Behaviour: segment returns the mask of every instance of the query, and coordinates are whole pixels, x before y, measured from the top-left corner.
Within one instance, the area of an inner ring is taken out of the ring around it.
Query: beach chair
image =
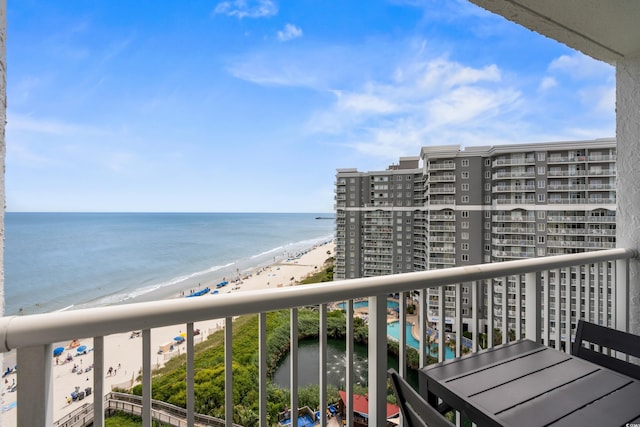
[[[575,356],[589,361],[623,374],[640,380],[640,365],[632,363],[619,359],[608,354],[609,351],[615,351],[622,354],[635,357],[640,359],[640,336],[616,330],[585,321],[580,319],[577,326],[575,340],[571,349],[571,354]],[[588,343],[587,347],[584,343]]]
[[[454,425],[426,401],[402,378],[398,374],[394,369],[389,369],[388,374],[392,384],[397,401],[403,415],[405,424],[411,427],[453,427]]]

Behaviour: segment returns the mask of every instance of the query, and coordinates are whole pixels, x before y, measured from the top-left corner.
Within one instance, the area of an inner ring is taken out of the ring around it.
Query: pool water
[[[361,301],[356,301],[353,303],[354,307],[354,309],[364,308],[368,307],[368,300],[359,300]],[[399,307],[399,301],[387,300],[387,308],[390,309],[398,309]],[[346,310],[346,302],[342,302],[337,304],[340,309],[345,310]]]
[[[419,350],[419,341],[413,336],[412,331],[412,325],[407,322],[405,328],[406,326],[406,341],[407,345],[412,347]],[[399,321],[387,323],[387,334],[399,341]],[[450,359],[455,357],[454,352],[449,348],[445,346],[445,359]],[[437,353],[434,348],[431,352],[431,356],[438,357]]]

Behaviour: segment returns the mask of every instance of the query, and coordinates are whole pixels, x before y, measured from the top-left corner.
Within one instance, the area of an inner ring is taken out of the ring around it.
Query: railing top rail
[[[487,279],[495,277],[542,271],[556,268],[637,257],[638,253],[633,249],[618,248],[606,250],[476,265],[401,274],[347,280],[327,283],[218,295],[214,297],[184,298],[24,316],[9,316],[0,319],[0,353],[17,348],[42,345],[82,337],[92,337],[200,321],[339,301]]]

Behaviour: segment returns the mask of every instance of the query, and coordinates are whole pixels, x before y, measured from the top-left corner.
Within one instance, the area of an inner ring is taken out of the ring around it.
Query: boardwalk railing
[[[233,382],[231,366],[232,317],[255,313],[259,318],[259,425],[267,426],[266,312],[288,308],[292,325],[297,324],[298,307],[317,305],[320,313],[319,380],[321,409],[327,405],[326,389],[327,339],[326,332],[327,304],[338,301],[347,301],[347,366],[346,384],[347,408],[353,408],[353,299],[368,298],[369,362],[368,392],[369,402],[369,425],[384,425],[386,417],[387,321],[387,294],[399,294],[400,302],[412,298],[418,299],[420,351],[420,364],[426,363],[426,331],[430,325],[443,332],[450,326],[455,331],[463,331],[463,326],[472,333],[472,351],[492,346],[499,335],[502,342],[525,337],[568,351],[574,325],[579,318],[627,331],[629,307],[628,260],[638,255],[633,249],[612,249],[601,251],[478,265],[309,285],[221,295],[216,298],[189,298],[26,316],[11,316],[0,319],[0,351],[17,350],[18,375],[19,381],[17,414],[19,426],[53,426],[53,403],[52,344],[78,337],[94,337],[94,396],[105,396],[104,336],[142,329],[143,352],[142,395],[139,405],[144,426],[150,426],[154,409],[151,398],[151,376],[152,366],[151,329],[171,325],[186,324],[187,337],[186,378],[186,425],[193,426],[196,422],[194,388],[194,322],[220,318],[225,318],[225,426],[233,426]],[[298,408],[298,328],[291,328],[291,395],[290,408]],[[93,399],[94,426],[104,426],[105,399]],[[439,360],[444,359],[446,334],[438,334]],[[400,345],[400,371],[403,376],[406,371],[405,345]],[[403,325],[408,314],[404,303],[399,305],[399,320]],[[406,328],[399,327],[399,342],[407,344]],[[438,300],[436,321],[432,314],[434,292]],[[353,425],[354,413],[347,410],[347,425]],[[455,340],[455,353],[461,355],[461,340]],[[472,310],[463,317],[463,306]],[[481,332],[486,332],[486,338],[481,341]],[[295,416],[291,426],[297,427]]]

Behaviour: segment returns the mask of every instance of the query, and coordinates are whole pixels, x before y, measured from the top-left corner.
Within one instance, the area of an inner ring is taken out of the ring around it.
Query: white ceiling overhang
[[[619,59],[640,57],[640,0],[469,0],[473,3],[543,35],[556,40],[587,55],[614,65]]]

